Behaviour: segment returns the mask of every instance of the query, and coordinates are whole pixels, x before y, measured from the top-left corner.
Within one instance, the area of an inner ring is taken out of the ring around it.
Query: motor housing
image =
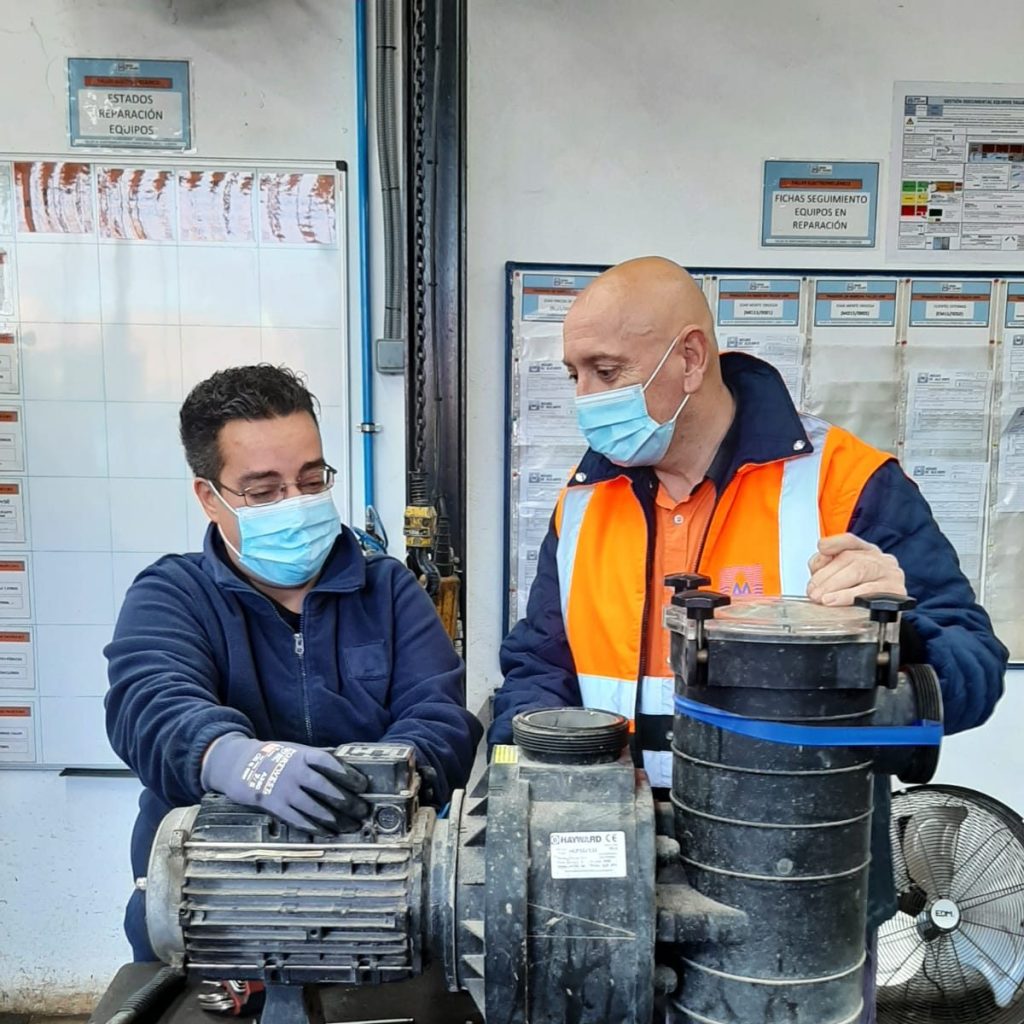
[[[260,980],[270,984],[373,984],[412,977],[422,972],[425,952],[425,877],[435,813],[418,805],[419,780],[412,746],[352,744],[338,748],[336,754],[368,777],[370,813],[360,832],[333,838],[312,838],[262,812],[238,805],[218,794],[207,794],[199,806],[175,810],[165,817],[156,835],[146,883],[147,925],[154,951],[164,962],[186,966],[199,977]]]

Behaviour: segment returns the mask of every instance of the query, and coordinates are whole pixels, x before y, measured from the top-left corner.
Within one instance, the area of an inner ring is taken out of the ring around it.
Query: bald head
[[[677,405],[683,394],[695,393],[704,381],[721,382],[712,316],[701,289],[685,270],[671,261],[660,257],[645,257],[624,262],[600,275],[577,297],[566,317],[563,328],[564,358],[570,373],[576,380],[578,396],[638,383],[645,384],[667,351],[670,357],[647,395],[651,415],[657,418],[658,392],[663,392]],[[676,380],[674,390],[654,385],[666,382],[662,378]],[[681,374],[672,373],[668,364],[680,363]]]
[[[633,338],[640,344],[646,340],[670,339],[688,324],[698,325],[713,342],[712,317],[703,293],[689,274],[674,262],[660,257],[645,257],[624,262],[603,273],[581,293],[569,311],[565,323],[565,334],[575,334],[579,329],[602,333],[610,331]]]

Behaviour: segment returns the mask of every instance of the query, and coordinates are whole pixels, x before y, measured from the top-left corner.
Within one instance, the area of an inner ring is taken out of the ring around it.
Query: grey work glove
[[[358,831],[370,808],[357,794],[366,791],[368,781],[360,772],[321,749],[300,744],[251,739],[239,733],[229,733],[216,740],[205,754],[201,774],[203,788],[221,793],[235,802],[268,812],[285,823],[311,833],[323,832],[331,834]]]

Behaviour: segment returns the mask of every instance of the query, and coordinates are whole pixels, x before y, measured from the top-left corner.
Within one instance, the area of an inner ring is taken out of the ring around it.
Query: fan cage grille
[[[934,785],[917,787],[893,794],[890,834],[900,911],[880,928],[878,946],[878,1021],[883,1024],[1024,1024],[1024,823],[1013,811],[987,796],[959,787]],[[934,908],[935,900],[950,900],[956,906],[960,921],[942,904]]]

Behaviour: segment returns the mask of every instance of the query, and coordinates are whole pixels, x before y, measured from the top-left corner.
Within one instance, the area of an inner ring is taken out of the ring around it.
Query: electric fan
[[[1000,802],[965,788],[930,784],[892,794],[891,838],[900,911],[878,931],[878,1021],[885,1024],[1023,1024],[1024,1015],[1024,821]]]

